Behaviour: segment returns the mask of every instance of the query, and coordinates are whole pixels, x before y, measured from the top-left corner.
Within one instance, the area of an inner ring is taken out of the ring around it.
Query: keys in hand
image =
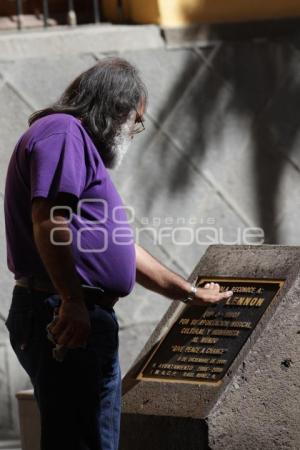
[[[53,324],[49,324],[49,330],[53,336],[57,344],[69,348],[69,349],[81,347],[85,347],[91,330],[90,319],[89,312],[84,302],[84,301],[72,299],[70,300],[63,300],[59,307],[56,319]]]
[[[52,351],[53,358],[58,361],[61,362],[63,361],[69,349],[66,345],[63,345],[59,343],[56,336],[53,331],[54,327],[56,326],[59,321],[59,311],[61,306],[56,308],[55,308],[54,312],[53,319],[46,327],[47,335],[47,337],[55,346]],[[86,343],[81,343],[76,347],[82,348],[86,348]],[[63,328],[61,332],[64,332]],[[72,348],[76,348],[74,347],[69,347]]]

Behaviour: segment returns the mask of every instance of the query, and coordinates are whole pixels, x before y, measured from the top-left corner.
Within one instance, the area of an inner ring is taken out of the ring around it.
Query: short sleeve
[[[86,174],[86,168],[83,142],[77,137],[69,133],[55,133],[38,141],[34,144],[30,153],[30,172],[31,194],[31,201],[36,197],[44,197],[53,200],[60,194],[69,194],[78,200],[85,186]]]

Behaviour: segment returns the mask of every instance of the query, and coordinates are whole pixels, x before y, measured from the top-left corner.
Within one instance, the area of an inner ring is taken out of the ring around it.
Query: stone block
[[[42,108],[47,106],[58,99],[68,85],[82,72],[96,63],[92,55],[81,55],[65,56],[63,57],[44,55],[38,58],[30,58],[22,60],[17,60],[10,64],[3,62],[0,66],[0,70],[4,76],[14,87],[18,92],[27,99],[33,110]]]
[[[286,78],[287,74],[287,68],[293,55],[293,50],[289,47],[285,41],[263,39],[258,41],[253,40],[241,41],[236,41],[232,43],[228,43],[224,42],[219,48],[211,62],[212,70],[225,81],[234,94],[231,101],[231,109],[242,115],[254,116],[263,110],[267,103],[278,90]]]
[[[180,438],[173,440],[172,434],[162,439],[168,439],[168,445],[158,443],[155,448],[170,449],[201,448],[195,434],[195,442],[186,444],[185,419],[197,418],[199,427],[207,426],[205,450],[238,449],[246,450],[259,449],[276,450],[280,448],[297,449],[300,443],[299,424],[299,349],[298,341],[299,331],[299,284],[300,248],[274,245],[250,246],[209,246],[204,256],[196,266],[189,278],[191,280],[198,276],[210,278],[249,278],[259,280],[284,280],[283,285],[268,307],[223,378],[216,383],[182,381],[158,379],[151,381],[136,378],[152,351],[169,329],[185,306],[174,302],[154,331],[143,350],[135,361],[123,380],[123,415],[127,428],[123,435],[122,450],[129,448],[128,444],[135,438],[135,448],[150,448],[150,443],[145,443],[143,434],[136,433],[136,425],[140,420],[148,434],[156,433],[160,416],[166,423],[165,430],[171,430],[176,423]]]
[[[0,126],[2,137],[0,144],[0,171],[2,175],[0,182],[0,192],[4,194],[5,179],[8,163],[14,148],[21,134],[26,130],[28,117],[32,111],[29,108],[20,98],[15,91],[10,88],[6,83],[0,89]]]
[[[148,111],[151,116],[157,123],[160,126],[168,116],[174,107],[183,95],[194,75],[197,70],[204,64],[202,58],[193,49],[167,50],[163,48],[159,49],[152,49],[140,51],[123,52],[120,56],[126,59],[138,68],[149,92],[149,104]]]
[[[1,405],[0,412],[0,434],[4,432],[8,429],[12,428],[12,413],[10,401],[10,387],[8,375],[8,360],[7,347],[6,342],[1,339],[0,344],[0,401]]]
[[[105,24],[95,25],[83,25],[79,27],[73,27],[63,26],[47,30],[43,29],[36,31],[30,31],[26,30],[21,33],[3,33],[0,37],[0,60],[11,60],[13,55],[14,59],[37,58],[48,56],[62,56],[64,59],[66,54],[73,55],[90,52],[104,52],[134,50],[150,48],[159,48],[164,46],[163,38],[161,37],[159,27],[152,25],[111,25]]]
[[[269,100],[275,95],[286,76],[284,68],[291,55],[291,51],[284,52],[284,47],[279,45],[253,44],[237,44],[233,46],[223,46],[212,60],[208,69],[199,71],[181,99],[168,117],[163,129],[173,140],[184,155],[188,155],[190,162],[200,168],[212,184],[235,209],[248,225],[260,225],[260,211],[257,205],[256,188],[257,172],[261,170],[266,184],[273,178],[268,172],[269,164],[266,149],[255,125],[259,115]],[[280,158],[276,156],[270,163],[274,166],[282,164]],[[258,152],[264,160],[261,166],[256,168]],[[275,74],[269,83],[268,70]],[[280,110],[278,102],[276,110]]]
[[[122,193],[127,205],[132,207],[140,224],[136,231],[137,243],[144,232],[148,234],[154,245],[161,245],[182,268],[188,273],[201,255],[212,240],[216,243],[242,243],[239,239],[239,235],[247,224],[243,220],[233,206],[227,203],[218,190],[207,179],[202,172],[202,168],[193,164],[187,154],[180,153],[171,140],[160,131],[156,132],[151,122],[141,141],[137,140],[129,151],[124,160],[124,164],[113,176]],[[200,245],[193,245],[196,241]]]
[[[298,124],[297,118],[299,114],[300,86],[300,78],[299,74],[300,66],[300,54],[297,50],[291,53],[285,67],[285,79],[264,110],[260,118],[257,132],[263,144],[268,147],[275,157],[278,153],[283,155],[288,160],[290,160],[300,171],[300,158],[298,148],[299,141]]]

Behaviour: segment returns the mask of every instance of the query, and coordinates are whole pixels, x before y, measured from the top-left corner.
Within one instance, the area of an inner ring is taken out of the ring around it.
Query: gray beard
[[[120,130],[118,134],[116,135],[114,145],[114,157],[111,163],[110,168],[118,169],[121,165],[125,156],[129,149],[130,145],[132,142],[132,138],[130,135],[131,129],[133,125],[133,120],[131,115],[128,120],[122,125]]]
[[[114,169],[118,169],[121,165],[124,158],[129,149],[131,143],[131,139],[130,137],[126,135],[121,135],[123,136],[119,136],[119,140],[118,141],[115,145],[115,157],[113,163],[113,167]]]

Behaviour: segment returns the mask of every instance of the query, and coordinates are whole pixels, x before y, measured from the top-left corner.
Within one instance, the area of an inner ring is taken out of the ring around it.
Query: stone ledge
[[[99,25],[90,25],[71,28],[67,26],[56,27],[55,29],[27,30],[16,32],[5,32],[0,34],[0,60],[13,60],[27,58],[56,56],[68,54],[91,53],[103,53],[116,52],[164,47],[165,44],[160,32],[160,27],[153,25],[116,25],[103,24]]]
[[[162,27],[162,34],[166,42],[167,48],[178,48],[195,46],[204,47],[215,45],[220,42],[226,41],[237,42],[235,41],[255,40],[274,39],[279,38],[283,39],[288,36],[298,33],[300,21],[300,18],[288,18],[284,19],[263,20],[244,22],[220,23],[205,23],[196,25],[192,25],[184,27]]]

